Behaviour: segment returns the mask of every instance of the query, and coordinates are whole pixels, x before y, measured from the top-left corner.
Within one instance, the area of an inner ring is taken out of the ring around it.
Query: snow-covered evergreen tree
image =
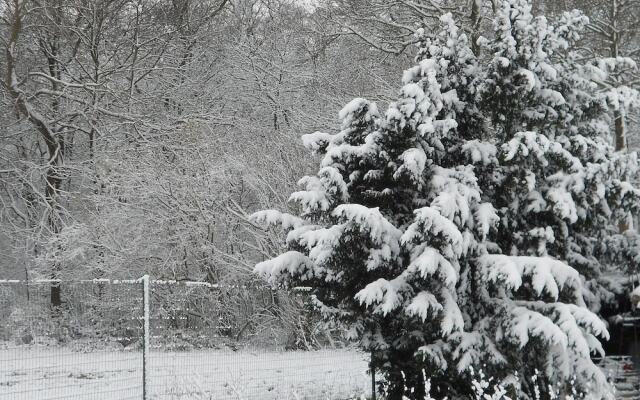
[[[491,114],[504,173],[495,190],[495,203],[501,210],[502,224],[498,241],[503,251],[512,254],[549,255],[566,261],[580,272],[587,281],[589,304],[596,312],[601,302],[611,299],[616,288],[602,280],[604,254],[616,249],[606,247],[604,240],[618,229],[612,222],[624,220],[625,214],[635,208],[638,192],[624,181],[636,174],[637,162],[635,154],[617,154],[609,143],[611,122],[609,112],[620,107],[621,97],[597,87],[616,62],[603,61],[585,65],[579,62],[580,54],[572,48],[588,20],[578,12],[566,13],[554,28],[544,17],[532,17],[530,4],[524,0],[504,1],[496,17],[496,38],[485,46],[492,58],[483,88],[482,108]],[[633,91],[625,91],[630,97],[634,97]]]
[[[600,250],[593,241],[602,238],[602,219],[616,212],[610,205],[623,203],[637,191],[618,179],[623,164],[599,135],[607,131],[606,106],[588,76],[600,70],[571,59],[555,60],[556,53],[567,51],[584,21],[578,14],[568,14],[558,27],[550,27],[543,18],[532,18],[527,1],[505,0],[496,18],[496,39],[482,43],[489,61],[475,59],[465,34],[457,28],[449,14],[441,18],[442,31],[432,39],[421,34],[417,64],[404,73],[399,97],[381,114],[375,104],[359,98],[352,101],[340,111],[341,131],[333,135],[319,132],[302,137],[307,147],[323,156],[318,174],[300,179],[305,189],[290,196],[299,207],[298,216],[271,210],[252,215],[254,222],[279,225],[286,231],[286,253],[257,265],[255,270],[276,286],[311,286],[316,305],[326,319],[347,325],[349,336],[373,353],[373,365],[384,373],[391,398],[400,398],[405,386],[416,388],[411,398],[423,398],[423,369],[430,378],[435,396],[471,393],[467,370],[476,365],[526,396],[536,390],[525,383],[528,371],[541,370],[546,383],[562,386],[573,379],[580,390],[601,399],[609,389],[603,374],[590,360],[590,353],[602,349],[596,337],[607,336],[605,324],[586,307],[584,277],[598,278]],[[595,265],[589,276],[585,265]]]
[[[602,302],[610,301],[616,288],[612,283],[606,261],[619,251],[615,246],[606,246],[606,239],[617,231],[617,221],[624,220],[627,213],[635,208],[640,192],[625,181],[637,172],[636,154],[617,154],[609,143],[611,122],[608,113],[619,107],[617,97],[597,86],[607,72],[607,61],[583,65],[574,45],[588,21],[578,12],[566,13],[554,27],[543,17],[532,17],[530,2],[523,0],[511,0],[502,2],[495,19],[496,38],[483,44],[490,59],[486,78],[481,88],[481,109],[491,116],[491,126],[495,134],[499,163],[494,187],[485,193],[497,208],[500,219],[496,243],[504,253],[521,258],[531,256],[561,260],[580,274],[571,279],[582,280],[582,296],[561,291],[555,297],[561,300],[555,305],[527,303],[530,309],[562,327],[568,295],[571,302],[582,306],[585,299],[591,311],[598,311]],[[532,346],[533,360],[524,358],[522,368],[531,372],[543,362],[542,376],[553,382],[574,373],[582,390],[598,393],[596,389],[586,387],[591,375],[599,375],[590,363],[577,361],[571,366],[558,362],[558,354],[548,342]],[[587,339],[594,342],[587,347],[574,341],[576,336],[565,330],[574,360],[585,357],[588,347],[599,347],[592,336]],[[518,289],[518,303],[523,303],[521,296],[535,292],[535,282]]]

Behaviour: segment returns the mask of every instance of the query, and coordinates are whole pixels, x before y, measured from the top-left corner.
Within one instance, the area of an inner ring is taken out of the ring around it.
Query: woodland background
[[[415,55],[414,32],[423,25],[436,30],[438,16],[450,11],[472,38],[492,36],[488,20],[496,7],[491,0],[342,0],[306,2],[285,0],[6,0],[0,7],[0,73],[2,77],[0,124],[0,279],[59,279],[136,278],[147,272],[155,279],[198,280],[214,283],[253,282],[253,265],[278,253],[277,235],[252,225],[245,217],[253,211],[268,208],[286,209],[288,194],[296,189],[296,179],[311,171],[317,162],[302,146],[299,136],[319,130],[336,131],[338,110],[354,97],[363,97],[384,105],[395,95],[399,77]],[[582,45],[595,57],[627,57],[640,60],[640,3],[633,0],[535,0],[534,8],[551,19],[564,11],[579,7],[592,21]],[[611,139],[618,150],[637,149],[640,138],[636,133],[637,114],[618,112]],[[603,90],[623,84],[640,89],[640,74],[632,66],[602,83]],[[59,288],[51,291],[51,303],[60,302]]]

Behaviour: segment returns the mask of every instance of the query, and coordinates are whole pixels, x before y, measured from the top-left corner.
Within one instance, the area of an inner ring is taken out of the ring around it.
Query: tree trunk
[[[59,175],[58,168],[62,162],[62,157],[58,154],[50,154],[49,168],[47,172],[46,181],[45,196],[48,206],[49,215],[47,219],[47,224],[51,235],[55,235],[59,234],[61,225],[60,223],[57,197],[62,180]],[[55,310],[59,308],[62,304],[61,295],[61,290],[59,282],[52,282],[50,289],[50,305]],[[60,266],[55,260],[52,269],[51,279],[59,279]],[[59,143],[58,148],[61,147]]]
[[[475,56],[479,56],[480,51],[480,47],[478,44],[478,40],[481,35],[480,28],[480,24],[482,19],[481,14],[481,0],[471,0],[471,14],[470,18],[471,20],[471,41],[472,41],[471,45],[472,51]]]
[[[23,26],[23,13],[25,6],[23,1],[15,0],[13,6],[13,13],[10,24],[9,38],[6,49],[6,72],[4,85],[11,98],[14,100],[16,109],[32,123],[46,144],[48,157],[44,191],[47,208],[47,227],[50,234],[59,234],[61,225],[60,223],[59,206],[57,198],[62,181],[61,170],[63,164],[64,142],[60,135],[54,130],[45,118],[28,100],[29,96],[22,91],[16,70],[17,42]],[[50,298],[52,307],[56,308],[61,305],[61,292],[59,284],[55,283],[51,287]],[[56,280],[58,267],[54,264],[52,278]]]
[[[619,57],[620,37],[618,30],[618,0],[611,0],[610,7],[611,26],[610,45],[610,55],[613,59]],[[618,109],[614,111],[614,115],[615,151],[624,151],[627,149],[626,136],[625,116],[623,111]],[[629,228],[628,217],[625,217],[624,219],[618,222],[619,232],[626,232]]]
[[[621,111],[617,110],[614,112],[615,126],[615,151],[625,151],[627,147],[626,138],[626,127],[624,115]]]

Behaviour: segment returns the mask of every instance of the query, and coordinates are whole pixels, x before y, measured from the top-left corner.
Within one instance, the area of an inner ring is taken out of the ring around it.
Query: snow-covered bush
[[[608,337],[605,323],[587,307],[596,308],[604,291],[598,280],[603,271],[604,248],[599,244],[640,193],[623,180],[635,169],[636,156],[616,154],[603,136],[608,132],[610,102],[592,81],[594,75],[607,73],[594,64],[582,65],[571,49],[586,21],[579,13],[566,14],[554,27],[544,18],[531,16],[531,6],[526,0],[504,0],[495,15],[495,39],[481,41],[484,57],[473,56],[468,39],[448,14],[441,18],[441,32],[431,38],[419,31],[420,47],[416,65],[405,71],[398,99],[382,114],[374,103],[356,98],[340,111],[341,131],[336,134],[316,133],[302,137],[307,147],[323,156],[318,174],[300,179],[303,190],[290,195],[299,208],[298,216],[272,210],[255,213],[252,218],[257,224],[280,225],[286,232],[286,252],[255,267],[274,286],[311,286],[316,305],[327,321],[348,326],[348,336],[373,353],[372,365],[384,374],[389,399],[402,399],[405,386],[413,388],[411,398],[423,398],[426,393],[422,371],[427,371],[433,397],[474,396],[468,368],[480,366],[502,386],[525,398],[535,398],[536,389],[523,378],[538,372],[539,383],[565,391],[571,381],[577,392],[597,398],[610,396],[610,388],[602,372],[591,362],[590,353],[603,351],[597,337]]]

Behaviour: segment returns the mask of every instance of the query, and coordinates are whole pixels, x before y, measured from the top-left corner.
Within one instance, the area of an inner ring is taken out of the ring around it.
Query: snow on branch
[[[344,222],[350,222],[358,226],[361,232],[367,233],[372,241],[377,244],[388,243],[392,248],[394,254],[399,253],[399,240],[402,233],[380,213],[379,208],[371,208],[358,204],[343,204],[336,207],[332,214],[340,220]]]
[[[413,182],[418,184],[422,182],[423,175],[427,161],[427,156],[422,148],[411,148],[402,153],[400,157],[402,163],[394,174],[394,178],[397,179],[401,176],[405,175],[409,177]]]
[[[431,315],[436,315],[443,310],[443,306],[439,303],[437,299],[433,294],[426,291],[422,291],[417,294],[406,308],[406,313],[411,316],[418,316],[423,322]]]
[[[529,341],[532,336],[538,337],[543,340],[552,345],[557,345],[561,348],[566,348],[568,344],[568,340],[567,336],[560,327],[553,322],[550,318],[540,313],[524,307],[516,307],[511,310],[513,318],[510,322],[510,328],[509,332],[510,336],[516,340],[520,348],[523,348]]]
[[[569,166],[571,172],[579,172],[584,168],[580,160],[565,149],[560,142],[551,140],[544,134],[532,131],[517,132],[511,140],[502,146],[502,151],[504,155],[504,161],[517,161],[515,156],[519,155],[525,159],[531,156],[535,156],[543,167],[549,166],[550,156],[559,157]]]
[[[309,258],[303,254],[296,251],[289,251],[272,259],[258,263],[255,267],[254,272],[264,277],[270,284],[275,286],[283,283],[291,276],[299,277],[302,279],[309,279],[313,277],[313,264]]]
[[[331,256],[333,255],[337,245],[344,232],[345,228],[345,224],[341,224],[325,228],[309,230],[299,230],[299,236],[294,239],[300,245],[306,247],[309,251],[309,258],[313,260],[316,265],[322,265],[330,260]],[[288,235],[287,240],[290,240],[294,230]]]
[[[396,309],[402,304],[403,298],[401,291],[408,289],[406,282],[400,276],[390,281],[382,278],[370,283],[363,289],[356,293],[355,298],[362,305],[369,307],[373,307],[373,312],[385,316]]]
[[[557,303],[546,303],[542,301],[526,301],[518,300],[516,304],[532,309],[545,314],[552,315],[557,319],[556,324],[563,327],[563,323],[569,322],[581,328],[580,336],[584,333],[601,337],[606,340],[609,340],[609,334],[607,330],[607,324],[595,314],[586,308],[574,304],[555,302]]]
[[[463,239],[462,235],[454,223],[440,214],[437,210],[431,207],[424,207],[414,211],[414,221],[406,230],[400,239],[403,244],[420,243],[430,238],[439,237],[443,238],[447,243],[448,251],[444,255],[451,258],[459,257],[463,249]]]
[[[515,134],[514,138],[504,145],[502,150],[506,154],[504,158],[506,162],[514,159],[519,152],[523,157],[527,157],[530,154],[536,156],[546,167],[547,163],[545,156],[550,146],[550,142],[547,136],[530,131],[528,132],[519,132]]]
[[[494,364],[503,365],[507,363],[506,359],[495,346],[491,338],[484,333],[479,331],[470,332],[462,331],[453,334],[452,338],[457,344],[452,354],[453,358],[458,361],[456,366],[458,373],[464,373],[471,367],[484,364],[489,360]]]
[[[430,361],[437,367],[444,371],[448,369],[448,364],[446,354],[450,353],[450,345],[442,340],[438,340],[434,342],[420,347],[417,352],[419,354],[425,359]]]
[[[310,134],[306,134],[301,136],[302,142],[304,147],[311,151],[315,153],[320,153],[324,152],[334,136],[330,134],[318,131]]]
[[[480,257],[478,261],[485,279],[490,282],[499,283],[512,290],[517,290],[522,284],[523,277],[527,276],[531,278],[532,287],[539,296],[545,292],[557,301],[560,289],[567,287],[573,288],[577,301],[582,302],[580,294],[581,283],[579,273],[574,269],[562,262],[549,257],[508,256],[488,254]]]
[[[446,337],[454,332],[461,331],[464,327],[464,321],[460,310],[455,298],[448,289],[444,289],[440,292],[443,298],[443,304],[442,319],[440,324],[440,328],[442,337]]]
[[[263,210],[254,213],[249,216],[249,220],[254,223],[270,226],[280,225],[282,229],[287,230],[298,228],[306,224],[306,222],[302,219],[293,215],[275,210]]]
[[[377,106],[365,99],[361,98],[354,98],[340,110],[338,117],[342,122],[342,129],[347,129],[355,122],[362,120],[366,122],[373,122],[378,116]]]
[[[479,258],[478,261],[484,280],[490,282],[503,285],[508,289],[516,291],[522,284],[522,273],[515,262],[513,262],[509,256],[501,255],[491,255],[487,254]]]
[[[418,250],[424,248],[424,250],[415,252],[418,254],[412,261],[406,271],[407,275],[411,275],[415,272],[419,272],[421,278],[426,279],[437,273],[439,274],[447,287],[453,288],[457,282],[458,278],[458,273],[451,263],[441,255],[439,251],[431,247],[425,246],[419,246]]]
[[[476,139],[465,142],[462,146],[462,150],[472,164],[479,164],[485,166],[497,164],[497,150],[494,144],[481,141]]]
[[[490,229],[498,223],[500,219],[495,208],[491,203],[480,203],[476,208],[474,215],[474,219],[476,223],[478,232],[480,233],[482,238],[486,238],[489,233]]]
[[[335,167],[327,166],[320,169],[317,176],[306,176],[299,180],[298,185],[305,186],[305,190],[292,193],[289,198],[290,201],[299,203],[306,214],[318,211],[328,211],[335,203],[348,201],[349,196],[347,186],[340,173]]]
[[[295,202],[299,203],[304,213],[311,213],[317,211],[325,211],[329,209],[331,205],[331,200],[325,190],[319,178],[312,176],[305,176],[297,182],[300,186],[304,185],[306,190],[295,192],[291,194],[288,200],[291,202]]]

